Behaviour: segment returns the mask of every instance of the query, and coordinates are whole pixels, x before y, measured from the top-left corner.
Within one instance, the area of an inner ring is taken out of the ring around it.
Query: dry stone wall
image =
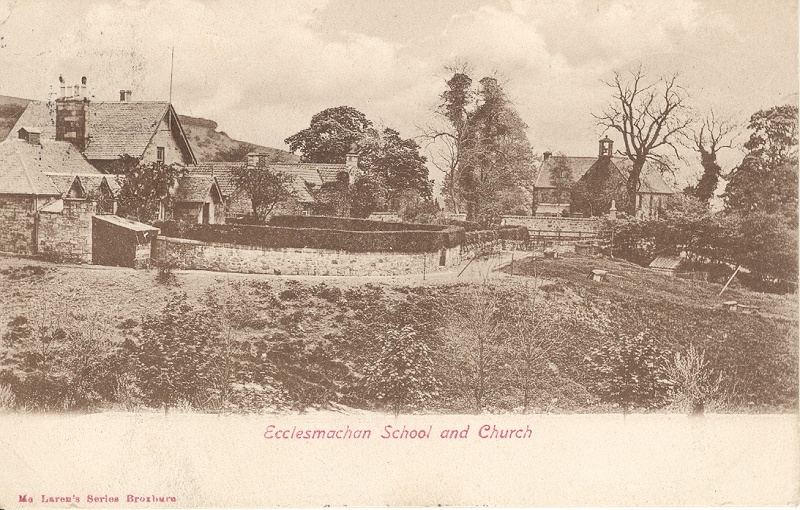
[[[286,248],[274,249],[259,247],[197,241],[159,236],[154,240],[152,261],[179,269],[195,269],[228,272],[293,275],[350,276],[387,276],[439,271],[456,266],[461,262],[461,246],[432,253],[401,253],[391,252],[355,253],[330,250],[303,248]]]

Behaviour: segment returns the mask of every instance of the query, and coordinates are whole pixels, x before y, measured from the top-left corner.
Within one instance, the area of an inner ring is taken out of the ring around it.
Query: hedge
[[[352,231],[384,232],[403,231],[444,231],[450,227],[443,225],[400,223],[390,223],[372,220],[353,218],[318,216],[303,216],[280,215],[269,218],[268,225],[276,227],[309,228]]]
[[[187,224],[171,221],[158,223],[162,235],[208,242],[233,244],[271,248],[308,248],[355,252],[403,252],[408,253],[435,252],[442,248],[450,248],[463,244],[465,234],[462,228],[450,227],[440,231],[426,230],[382,231],[352,231],[331,229],[282,227],[269,225],[265,226],[234,224]]]

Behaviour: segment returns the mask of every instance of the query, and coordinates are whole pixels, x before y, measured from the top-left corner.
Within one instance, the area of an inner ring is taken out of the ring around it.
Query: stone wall
[[[506,225],[523,226],[527,228],[532,241],[535,241],[537,237],[558,238],[562,238],[566,240],[584,238],[591,238],[596,236],[602,225],[602,220],[595,218],[538,217],[522,216],[503,216],[501,225]]]
[[[230,272],[267,274],[300,275],[387,276],[439,271],[456,266],[461,262],[461,250],[459,246],[433,253],[352,253],[329,250],[302,248],[289,248],[275,249],[218,243],[211,243],[160,236],[153,241],[153,261],[179,269],[193,269]]]
[[[92,217],[96,211],[96,203],[91,201],[63,199],[64,207],[63,212],[50,212],[40,211],[38,217],[37,235],[38,239],[38,252],[42,254],[54,254],[72,260],[88,263],[92,263]]]
[[[30,196],[16,195],[0,195],[0,251],[24,254],[35,254],[35,239],[34,241],[36,199]]]

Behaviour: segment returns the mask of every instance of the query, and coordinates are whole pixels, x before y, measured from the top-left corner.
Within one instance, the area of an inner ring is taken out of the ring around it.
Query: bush
[[[722,380],[722,374],[715,375],[705,358],[705,351],[699,351],[691,344],[684,356],[679,352],[666,364],[666,373],[672,384],[669,393],[671,399],[674,403],[688,411],[694,413],[701,413],[709,403],[718,399]]]
[[[666,355],[658,348],[653,340],[644,333],[640,333],[634,337],[623,334],[592,349],[585,360],[597,392],[604,401],[620,405],[626,412],[633,407],[646,408],[656,407],[662,403],[670,386],[666,371]]]

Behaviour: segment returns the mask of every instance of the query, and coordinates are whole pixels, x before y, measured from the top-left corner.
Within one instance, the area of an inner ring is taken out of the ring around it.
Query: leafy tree
[[[344,106],[325,110],[313,116],[309,127],[286,139],[292,152],[300,151],[302,161],[307,162],[345,164],[347,153],[357,150],[359,154],[358,166],[363,176],[368,176],[357,186],[352,182],[354,189],[344,190],[334,186],[327,194],[328,209],[340,211],[344,208],[337,207],[335,193],[341,193],[340,198],[346,197],[349,191],[354,209],[351,214],[357,216],[369,215],[368,211],[391,209],[396,210],[400,207],[399,199],[410,191],[424,198],[430,198],[432,194],[432,185],[428,178],[426,158],[419,153],[420,147],[413,139],[403,139],[395,129],[386,128],[381,132],[373,128],[373,123],[361,112],[351,107]],[[374,193],[366,197],[364,193]]]
[[[292,177],[283,173],[271,169],[268,161],[260,160],[256,166],[244,165],[235,169],[232,174],[237,188],[244,191],[249,198],[251,203],[253,217],[259,221],[264,222],[276,205],[293,197],[294,193],[292,187]]]
[[[378,211],[383,209],[385,203],[386,191],[385,187],[381,179],[371,174],[365,174],[358,177],[353,184],[350,193],[350,216],[358,218],[366,218],[373,212]]]
[[[665,398],[669,389],[669,380],[667,376],[667,354],[656,345],[653,339],[643,332],[633,337],[623,334],[592,349],[585,360],[594,381],[595,389],[604,401],[620,405],[625,413],[635,407],[650,408],[659,405]]]
[[[641,173],[647,161],[666,162],[666,157],[661,151],[668,149],[680,160],[676,142],[685,134],[690,122],[686,110],[687,92],[678,82],[676,75],[661,77],[654,81],[649,82],[640,65],[636,70],[631,70],[628,77],[624,77],[619,72],[615,72],[613,80],[607,84],[613,91],[613,100],[603,112],[595,117],[601,126],[616,131],[622,135],[624,146],[622,154],[633,162],[625,185],[628,198],[624,211],[635,215],[636,194],[639,190]]]
[[[798,107],[791,105],[775,107],[757,112],[751,118],[748,127],[753,132],[744,146],[749,151],[740,165],[731,172],[724,196],[727,211],[746,214],[757,211],[769,213],[778,213],[795,219],[798,205],[798,161],[797,157],[798,137]]]
[[[498,208],[498,195],[502,192],[517,188],[529,180],[533,167],[533,153],[526,134],[527,126],[521,119],[496,78],[482,78],[476,95],[477,101],[473,111],[468,112],[468,132],[463,147],[464,157],[461,161],[459,189],[467,207],[468,220],[491,224],[496,223],[500,214],[508,212]]]
[[[366,367],[367,379],[367,386],[376,399],[390,408],[396,416],[405,408],[425,405],[435,394],[437,383],[433,373],[433,360],[431,348],[417,334],[416,330],[409,324],[399,329],[389,328],[377,337],[379,349],[371,363]]]
[[[166,165],[158,162],[147,164],[141,164],[137,159],[130,156],[122,156],[115,167],[116,172],[122,175],[118,203],[118,214],[143,222],[148,223],[159,219],[159,209],[171,209],[172,205],[171,191],[175,188],[178,178],[186,174],[186,168],[174,164]]]
[[[189,302],[185,293],[179,293],[171,297],[160,313],[145,316],[141,324],[141,344],[136,355],[139,384],[149,405],[164,407],[165,411],[179,403],[186,402],[197,408],[203,408],[215,399],[214,388],[218,387],[220,376],[217,347],[218,331],[212,312]]]
[[[372,129],[372,122],[362,113],[354,108],[346,106],[325,109],[313,116],[309,127],[285,139],[292,153],[300,152],[302,162],[327,163],[343,164],[346,160],[346,155],[355,147],[361,144]]]
[[[428,180],[428,170],[425,164],[427,159],[419,153],[420,147],[413,139],[403,139],[398,132],[390,128],[385,128],[379,137],[372,139],[361,152],[359,158],[359,164],[365,171],[381,181],[385,187],[386,199],[390,210],[397,210],[399,206],[398,201],[402,195],[408,192],[412,192],[424,199],[432,198],[432,181]]]

